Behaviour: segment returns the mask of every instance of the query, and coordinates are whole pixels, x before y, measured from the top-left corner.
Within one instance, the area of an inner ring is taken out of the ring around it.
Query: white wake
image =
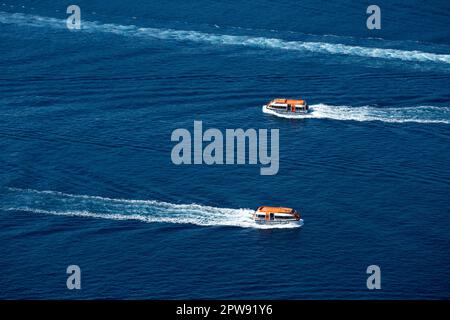
[[[250,217],[254,210],[211,207],[197,204],[175,204],[152,200],[140,200],[118,199],[84,195],[76,195],[53,191],[43,191],[28,189],[9,188],[2,201],[1,211],[21,211],[31,213],[64,216],[72,216],[119,220],[134,220],[149,223],[164,223],[191,224],[201,226],[213,226],[270,229],[275,228],[296,228],[300,226],[295,224],[275,225],[256,224]]]
[[[345,106],[336,106],[324,104],[316,104],[310,106],[310,112],[306,114],[280,114],[263,106],[263,112],[283,118],[296,119],[325,119],[355,121],[379,121],[393,123],[405,123],[409,122],[435,124],[450,124],[450,108],[446,107],[425,106],[411,107],[383,107],[363,106],[359,107]]]
[[[97,22],[83,20],[81,31],[111,33],[126,36],[146,37],[152,39],[182,41],[223,45],[242,46],[260,48],[309,52],[324,54],[356,56],[362,57],[421,62],[433,62],[450,64],[450,55],[419,51],[417,50],[405,50],[386,48],[376,48],[336,43],[304,41],[289,41],[284,39],[238,35],[230,35],[209,33],[190,30],[183,30],[140,27],[133,25],[104,24]],[[66,29],[66,20],[20,13],[14,13],[0,12],[0,23],[7,24],[15,24],[24,26],[57,28]]]

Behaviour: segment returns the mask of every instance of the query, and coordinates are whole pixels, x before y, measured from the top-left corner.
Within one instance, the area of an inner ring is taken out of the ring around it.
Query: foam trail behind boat
[[[200,226],[220,226],[267,229],[272,228],[294,228],[299,226],[294,224],[280,225],[263,225],[255,223],[250,216],[253,210],[247,209],[220,208],[195,204],[175,204],[152,200],[138,200],[116,199],[94,196],[69,194],[53,191],[43,191],[28,189],[9,188],[2,196],[0,209],[6,211],[21,211],[30,213],[66,216],[73,216],[119,220],[134,220],[149,223],[165,223],[192,224]]]
[[[336,106],[324,104],[316,104],[310,106],[310,112],[307,114],[280,114],[263,107],[263,112],[283,118],[296,119],[306,119],[304,118],[321,119],[343,120],[352,121],[377,121],[393,123],[405,123],[409,122],[429,124],[450,124],[450,107],[425,106],[411,107],[383,107],[363,106],[359,107],[345,106]]]
[[[387,48],[368,47],[338,43],[331,43],[320,41],[315,42],[309,41],[290,41],[278,38],[260,37],[241,35],[231,35],[210,33],[191,30],[180,30],[165,28],[149,28],[132,25],[104,24],[97,22],[83,20],[82,26],[80,31],[109,33],[124,36],[130,36],[153,39],[178,41],[182,41],[220,45],[242,46],[275,50],[284,50],[304,52],[311,52],[320,54],[353,56],[417,62],[428,62],[439,63],[447,65],[450,64],[450,54],[427,52],[416,50],[406,50]],[[20,13],[9,13],[0,11],[0,23],[5,24],[15,24],[23,26],[55,28],[60,29],[66,29],[66,20]]]

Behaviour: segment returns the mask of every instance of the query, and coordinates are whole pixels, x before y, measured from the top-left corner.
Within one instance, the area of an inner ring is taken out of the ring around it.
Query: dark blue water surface
[[[450,6],[448,1],[378,1],[382,14],[382,30],[366,29],[368,1],[185,1],[77,1],[82,15],[82,30],[68,30],[65,23],[68,1],[0,1],[0,299],[90,298],[187,299],[193,298],[374,299],[450,298],[450,187]],[[173,165],[171,134],[177,128],[193,129],[194,120],[202,120],[204,128],[280,129],[280,168],[277,175],[261,176],[259,165]],[[247,217],[251,210],[262,204],[293,207],[302,212],[305,223],[301,228],[260,228]],[[304,97],[313,111],[305,118],[282,118],[262,112],[261,105],[275,97]],[[73,263],[82,269],[82,290],[66,289],[66,268]],[[380,265],[382,290],[368,291],[366,269],[370,265]]]

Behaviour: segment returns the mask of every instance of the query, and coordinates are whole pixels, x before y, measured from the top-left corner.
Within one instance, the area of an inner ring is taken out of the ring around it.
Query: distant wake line
[[[446,107],[425,106],[413,107],[401,107],[382,108],[370,106],[355,107],[347,106],[335,106],[323,104],[310,105],[311,112],[304,115],[299,114],[295,115],[285,114],[279,114],[267,109],[263,106],[263,112],[269,114],[284,118],[297,119],[303,119],[307,118],[316,119],[325,119],[355,121],[378,121],[394,123],[405,123],[410,122],[430,124],[450,124],[450,108]]]
[[[143,28],[132,25],[102,24],[97,22],[93,22],[82,20],[82,30],[90,32],[100,32],[117,34],[125,36],[132,36],[145,37],[163,40],[186,41],[222,45],[245,46],[259,48],[288,50],[319,53],[322,54],[333,54],[397,60],[421,62],[432,62],[450,64],[450,55],[425,52],[414,50],[410,51],[406,50],[383,48],[374,48],[334,43],[321,42],[287,41],[282,39],[261,37],[226,35],[184,30],[152,28]],[[38,27],[66,28],[66,20],[19,13],[14,13],[0,12],[0,23],[7,24],[14,24]]]
[[[195,204],[175,204],[151,200],[138,200],[116,199],[93,196],[68,194],[54,191],[43,191],[28,189],[9,188],[3,199],[0,198],[1,210],[10,211],[21,211],[38,214],[45,214],[63,216],[72,216],[118,220],[134,220],[149,223],[164,223],[191,224],[201,226],[221,226],[264,229],[277,228],[296,228],[298,225],[263,225],[257,224],[249,217],[254,210],[248,209],[242,209],[220,208]]]

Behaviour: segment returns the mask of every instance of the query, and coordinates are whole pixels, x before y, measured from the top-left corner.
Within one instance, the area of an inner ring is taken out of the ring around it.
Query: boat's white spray
[[[98,32],[152,39],[201,43],[216,45],[239,46],[267,49],[283,50],[303,52],[311,52],[320,54],[356,56],[360,57],[419,62],[428,62],[441,63],[446,65],[450,64],[450,54],[444,54],[420,51],[416,50],[404,50],[388,48],[365,47],[340,43],[336,43],[304,41],[290,41],[278,38],[259,37],[242,35],[232,35],[209,33],[191,30],[182,30],[158,28],[149,28],[132,25],[104,24],[97,22],[83,20],[80,32]],[[66,20],[21,13],[9,13],[0,11],[0,23],[7,24],[13,24],[36,27],[46,27],[60,29],[67,29]]]
[[[43,191],[28,189],[9,188],[3,196],[1,210],[14,212],[18,211],[37,214],[64,216],[72,216],[118,220],[133,220],[148,223],[165,223],[188,224],[200,226],[210,226],[233,227],[266,229],[279,228],[296,228],[300,226],[296,224],[274,225],[258,224],[252,220],[251,215],[255,210],[242,208],[238,209],[207,206],[196,204],[176,204],[153,200],[141,200],[119,199],[95,196],[70,194],[54,191]]]
[[[450,124],[450,107],[423,106],[413,107],[385,107],[363,106],[359,107],[345,106],[337,106],[321,104],[310,105],[310,112],[306,114],[300,114],[278,113],[263,106],[262,111],[265,113],[277,116],[277,117],[293,119],[325,119],[351,121],[378,121],[392,123],[409,123],[407,122],[430,124]]]

